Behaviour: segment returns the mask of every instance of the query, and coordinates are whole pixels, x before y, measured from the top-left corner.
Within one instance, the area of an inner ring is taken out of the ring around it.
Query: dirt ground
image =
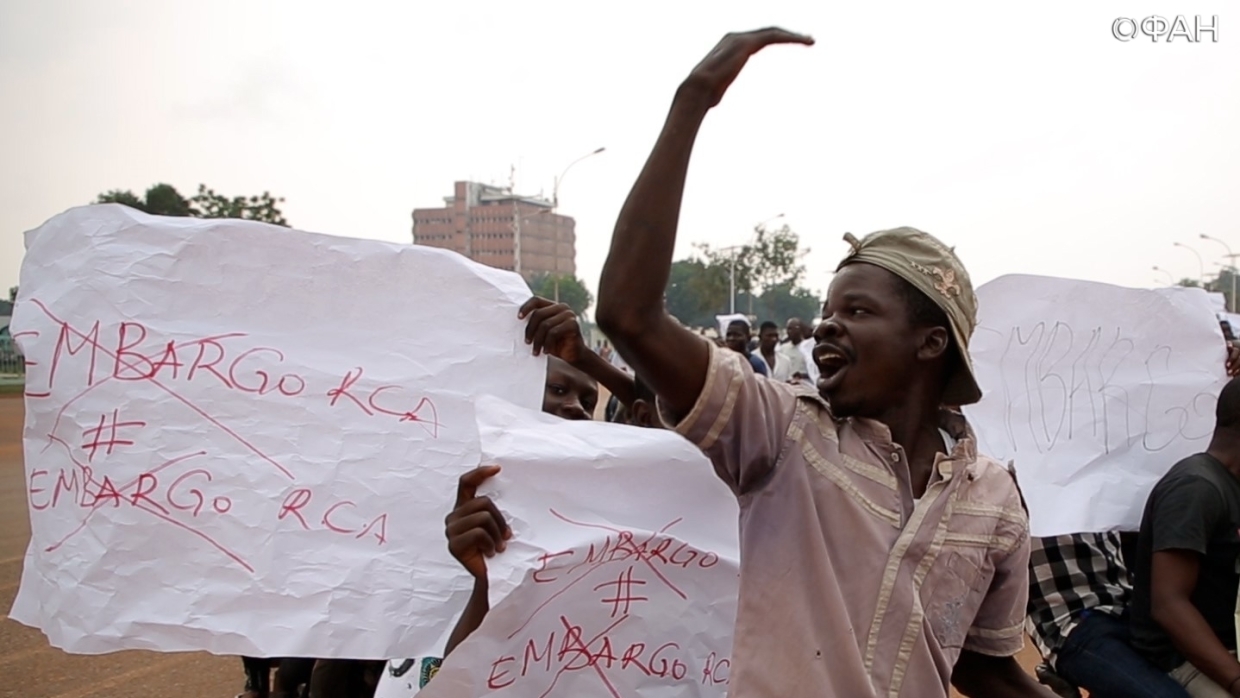
[[[205,653],[158,653],[134,651],[95,656],[70,655],[50,646],[42,633],[6,618],[17,590],[30,528],[25,492],[21,442],[24,414],[21,396],[0,396],[0,611],[5,615],[0,621],[0,698],[126,698],[161,695],[200,698],[232,698],[242,689],[243,679],[240,660],[234,657],[220,657]],[[1021,658],[1026,669],[1036,664],[1036,654],[1028,648]]]

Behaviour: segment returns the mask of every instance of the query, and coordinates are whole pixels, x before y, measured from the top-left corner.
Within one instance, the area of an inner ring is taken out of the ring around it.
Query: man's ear
[[[917,358],[929,361],[937,359],[946,354],[950,346],[950,335],[946,327],[930,327],[918,330],[918,340]]]

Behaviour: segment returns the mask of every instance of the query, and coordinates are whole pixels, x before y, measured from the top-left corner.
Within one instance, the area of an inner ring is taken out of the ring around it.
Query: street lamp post
[[[1191,252],[1197,259],[1199,263],[1199,280],[1203,287],[1205,286],[1206,280],[1205,268],[1203,259],[1200,254],[1193,248],[1185,244],[1176,241],[1173,246],[1181,247]]]
[[[1223,240],[1202,233],[1200,237],[1206,240],[1211,240],[1220,244],[1228,251],[1226,256],[1230,263],[1231,289],[1231,295],[1229,299],[1229,313],[1236,313],[1236,294],[1237,290],[1236,275],[1236,256],[1232,251],[1229,245]]]
[[[605,147],[600,147],[595,150],[578,158],[566,166],[559,176],[554,180],[553,187],[552,210],[558,209],[558,194],[561,183],[568,172],[573,166],[588,158],[601,153],[605,151]]]
[[[1157,272],[1164,274],[1168,277],[1168,284],[1174,286],[1175,284],[1175,280],[1172,274],[1168,271],[1158,266],[1153,266],[1152,269]]]
[[[729,296],[730,300],[730,307],[729,314],[735,314],[735,275],[736,251],[745,247],[742,245],[722,248],[719,252],[730,252]]]
[[[605,151],[605,147],[599,147],[593,151],[580,157],[567,165],[558,177],[554,180],[553,185],[552,207],[551,211],[554,216],[558,209],[558,193],[563,180],[571,168],[578,163],[588,158],[601,153]],[[559,223],[557,218],[553,218],[554,240],[554,247],[553,258],[555,262],[554,289],[554,301],[559,303],[559,284],[560,280],[559,267]]]
[[[513,201],[513,223],[512,227],[513,233],[514,257],[514,271],[520,275],[522,271],[521,264],[522,255],[521,242],[521,230],[520,225],[521,221],[518,204],[515,191],[515,165],[511,165],[510,172],[509,193]]]

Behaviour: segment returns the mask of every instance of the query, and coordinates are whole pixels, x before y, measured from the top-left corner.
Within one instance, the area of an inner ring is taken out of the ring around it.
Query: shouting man
[[[967,272],[951,250],[925,233],[906,227],[855,239],[830,286],[813,354],[821,375],[816,391],[758,378],[742,356],[721,350],[681,326],[665,310],[662,293],[668,281],[687,170],[697,131],[751,56],[769,44],[813,44],[810,38],[775,29],[728,35],[681,83],[660,136],[620,213],[600,283],[597,320],[619,351],[653,389],[666,419],[705,452],[740,500],[741,579],[730,688],[734,696],[948,697],[950,682],[968,696],[1051,696],[1012,658],[1021,648],[1027,591],[1029,543],[1027,518],[1014,479],[1001,465],[977,454],[974,438],[962,415],[951,409],[980,399],[966,348],[976,321],[976,301]]]

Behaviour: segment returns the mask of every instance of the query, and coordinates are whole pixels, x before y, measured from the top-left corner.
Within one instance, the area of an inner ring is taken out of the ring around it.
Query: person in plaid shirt
[[[1071,684],[1088,690],[1092,698],[1188,698],[1187,692],[1174,680],[1144,659],[1131,645],[1127,614],[1132,592],[1132,583],[1123,559],[1119,534],[1112,533],[1082,533],[1031,539],[1030,576],[1027,628],[1030,636],[1046,661],[1060,677]],[[1070,688],[1062,691],[1060,695],[1078,695]]]
[[[1132,647],[1127,612],[1132,599],[1133,583],[1125,562],[1120,534],[1110,533],[1082,533],[1031,539],[1030,572],[1027,630],[1049,667],[1071,686],[1060,689],[1062,695],[1079,695],[1074,687],[1088,689],[1091,698],[1189,698],[1183,687],[1145,659]],[[1229,377],[1240,375],[1240,347],[1229,341],[1225,368]]]

